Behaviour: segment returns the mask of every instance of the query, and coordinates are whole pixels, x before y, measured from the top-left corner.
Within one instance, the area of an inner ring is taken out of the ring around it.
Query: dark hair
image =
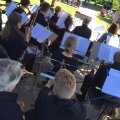
[[[73,21],[71,16],[69,16],[65,19],[64,23],[66,28],[68,28],[71,24],[72,26]]]
[[[4,29],[2,34],[2,38],[5,39],[9,39],[9,38],[12,34],[13,36],[15,31],[20,34],[22,35],[22,34],[18,28],[18,26],[17,26],[20,21],[21,23],[22,18],[21,15],[16,12],[13,12],[9,15],[8,20],[9,21],[7,21]]]
[[[61,11],[61,7],[60,6],[56,6],[55,10],[55,14],[56,12],[57,14]]]
[[[113,35],[117,33],[118,31],[118,25],[114,23],[108,28],[108,32],[113,34]]]
[[[28,0],[21,0],[21,2],[20,2],[22,6],[27,7],[30,3],[30,1]]]
[[[6,0],[6,3],[11,3],[13,1],[11,0]]]
[[[50,4],[46,2],[45,2],[42,4],[41,5],[40,11],[46,12],[47,11],[50,9]]]

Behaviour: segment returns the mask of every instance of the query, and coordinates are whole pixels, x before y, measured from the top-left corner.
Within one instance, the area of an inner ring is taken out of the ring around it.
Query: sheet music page
[[[112,46],[118,48],[120,47],[120,41],[118,35],[113,35],[115,36],[111,36],[109,42],[107,44]]]
[[[99,25],[99,26],[94,27],[94,32],[99,33],[104,33],[105,31],[105,29],[103,25]]]
[[[117,48],[109,45],[103,44],[101,44],[100,47],[98,55],[99,60],[103,60],[107,62],[112,62],[114,61],[113,57],[114,59],[114,54],[118,51],[120,51],[120,49]]]
[[[39,5],[35,4],[30,8],[31,15],[32,14],[37,10],[38,6]]]
[[[100,47],[98,55],[99,60],[104,60],[108,62],[109,62],[110,50],[111,52],[110,46],[109,46],[105,44],[101,44]]]
[[[52,33],[52,32],[41,25],[37,23],[32,29],[32,36],[35,40],[36,38],[38,42],[43,43],[47,38],[48,40],[48,38]]]
[[[64,22],[67,17],[68,17],[68,13],[64,11],[61,11],[60,14],[60,16],[56,24],[57,25],[61,28],[64,28]]]
[[[28,21],[29,19],[24,11],[21,15],[22,17],[22,25]]]
[[[108,77],[106,79],[102,89],[102,92],[116,97],[120,98],[120,71],[114,69],[110,69]]]
[[[90,41],[87,39],[74,34],[68,33],[70,32],[65,32],[62,42],[60,48],[64,49],[62,48],[64,48],[64,43],[69,36],[74,36],[77,40],[77,44],[76,48],[74,52],[74,54],[81,55],[85,55],[90,44]]]
[[[8,17],[12,12],[17,6],[15,2],[11,2],[11,4],[5,9],[5,13]]]

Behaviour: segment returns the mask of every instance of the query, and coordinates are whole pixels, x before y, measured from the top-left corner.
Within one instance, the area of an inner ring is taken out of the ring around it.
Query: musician
[[[64,44],[64,51],[63,52],[59,51],[55,51],[57,52],[53,53],[52,58],[53,59],[52,62],[54,66],[53,71],[56,72],[62,67],[67,69],[73,73],[74,73],[75,70],[76,72],[79,62],[77,61],[79,60],[74,57],[73,56],[73,51],[75,50],[77,43],[77,39],[75,37],[71,36],[67,38]],[[69,65],[64,65],[62,66],[61,62],[65,62],[63,63],[67,64]],[[56,60],[57,61],[53,61],[55,60]]]
[[[102,89],[102,87],[106,79],[108,74],[109,74],[109,70],[112,68],[120,71],[120,50],[118,53],[117,51],[114,55],[114,63],[104,64],[100,66],[96,73],[94,77],[90,76],[92,77],[88,76],[90,77],[88,78],[84,81],[82,88],[81,86],[82,95],[77,95],[77,97],[80,102],[85,100],[85,94],[87,94],[86,90],[89,90],[89,88],[93,88],[94,97],[99,97],[104,95],[105,97],[105,94],[101,92],[102,91],[96,89],[96,87],[98,87]]]
[[[73,33],[77,35],[85,38],[90,39],[92,32],[90,28],[88,28],[88,24],[90,23],[90,19],[88,18],[84,18],[82,24],[82,26],[79,26],[75,27],[74,31],[73,29]]]
[[[21,64],[18,62],[8,59],[0,59],[0,120],[23,120],[23,113],[20,108],[20,107],[17,103],[17,99],[18,95],[17,94],[13,92],[20,79],[22,75],[26,74],[26,71],[23,71],[21,68]]]
[[[35,22],[40,24],[45,27],[49,26],[48,25],[48,22],[45,17],[48,12],[50,8],[50,4],[46,2],[42,3],[44,4],[41,4],[40,10],[38,12],[37,17]],[[32,19],[34,15],[32,15],[31,19],[32,21]],[[36,14],[36,13],[35,12],[35,14]]]
[[[61,7],[60,6],[56,6],[54,15],[49,19],[56,24],[59,18],[59,15],[61,11]]]
[[[0,42],[0,43],[6,50],[10,58],[14,60],[19,60],[21,58],[24,51],[27,47],[28,45],[31,32],[31,31],[28,27],[27,29],[25,33],[26,34],[21,33],[20,29],[21,27],[21,22],[22,18],[21,15],[15,12],[12,12],[8,18],[8,21],[6,22],[5,29],[3,31],[2,36]]]
[[[116,23],[117,24],[113,23],[108,29],[108,31],[101,36],[97,41],[103,43],[105,43],[106,45],[107,41],[107,37],[108,35],[112,36],[117,35],[118,29],[119,29],[119,25]]]
[[[20,2],[21,6],[15,9],[14,11],[19,13],[20,14],[24,12],[27,13],[25,11],[26,7],[27,9],[30,3],[30,1],[28,0],[21,0]]]
[[[59,28],[58,26],[54,26],[53,28],[53,32],[55,32],[58,36],[58,38],[51,44],[50,48],[50,52],[53,53],[57,50],[59,49],[61,42],[65,32],[70,32],[70,30],[69,29],[73,22],[72,17],[68,16],[65,20],[64,23],[65,27],[63,28]]]
[[[55,77],[55,80],[49,80],[47,84],[45,86],[39,93],[38,97],[35,104],[35,119],[33,120],[85,120],[85,110],[82,104],[77,102],[78,101],[73,100],[72,97],[73,96],[76,89],[76,80],[73,74],[69,71],[65,69],[62,69],[58,71]],[[49,95],[50,89],[53,85],[53,95]]]

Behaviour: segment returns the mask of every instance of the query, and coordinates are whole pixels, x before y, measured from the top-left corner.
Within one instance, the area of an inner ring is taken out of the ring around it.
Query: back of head
[[[90,19],[88,18],[84,18],[82,24],[84,25],[88,25],[90,23]]]
[[[73,74],[69,71],[65,69],[62,69],[58,71],[55,76],[54,85],[54,91],[56,95],[57,96],[62,99],[71,99],[71,98],[73,95],[76,89],[76,80]]]
[[[9,15],[8,20],[6,23],[5,27],[3,31],[2,37],[4,38],[9,37],[9,36],[15,29],[17,32],[18,28],[18,23],[22,21],[22,19],[21,15],[16,12],[13,12]]]
[[[118,24],[114,23],[108,28],[108,32],[114,35],[117,34],[119,26]]]
[[[21,77],[21,64],[19,62],[8,59],[0,59],[0,91],[5,91],[9,88],[16,85],[19,81]]]
[[[6,3],[11,3],[13,1],[11,0],[6,0]]]
[[[119,51],[115,53],[114,56],[114,62],[120,63],[120,51]]]
[[[60,6],[56,6],[55,11],[56,14],[59,14],[61,10],[61,7]]]
[[[71,36],[69,36],[66,40],[64,44],[65,50],[65,51],[72,52],[76,47],[77,43],[77,39],[75,37]]]
[[[30,1],[28,0],[21,0],[21,2],[20,2],[22,6],[27,7],[30,3]]]
[[[50,8],[50,4],[46,2],[45,1],[42,5],[41,3],[40,11],[45,12],[47,12]]]
[[[65,19],[64,23],[66,28],[68,28],[72,25],[73,21],[71,16],[69,16]]]

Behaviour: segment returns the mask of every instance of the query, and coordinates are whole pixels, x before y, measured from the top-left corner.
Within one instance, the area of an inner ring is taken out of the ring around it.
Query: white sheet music
[[[36,4],[34,4],[30,9],[31,14],[32,14],[38,9],[38,5]]]
[[[21,14],[22,18],[22,25],[26,23],[29,19],[27,16],[25,12],[24,12]]]
[[[109,74],[106,79],[102,89],[102,92],[116,97],[120,98],[120,71],[114,69],[110,69]]]
[[[105,29],[103,25],[99,25],[99,26],[94,27],[94,32],[99,33],[104,33],[105,31]]]
[[[5,9],[5,13],[8,17],[11,13],[17,6],[15,2],[11,2],[11,4]]]
[[[117,48],[109,45],[103,44],[101,44],[100,47],[98,55],[99,60],[103,60],[107,62],[113,62],[114,54],[118,51],[120,51],[120,49]]]
[[[51,18],[54,14],[51,10],[49,10],[46,16],[47,17]]]
[[[83,57],[86,53],[90,44],[90,41],[87,39],[74,34],[68,33],[70,32],[65,32],[62,42],[60,48],[64,49],[62,48],[64,48],[64,43],[69,36],[74,36],[77,40],[77,46],[74,52],[74,54],[81,55],[83,55]]]
[[[52,32],[41,25],[37,23],[32,29],[32,37],[38,41],[38,42],[43,43],[52,33]]]
[[[61,11],[60,14],[60,16],[56,24],[57,25],[61,28],[64,28],[64,22],[67,17],[68,17],[68,13],[64,11]]]

